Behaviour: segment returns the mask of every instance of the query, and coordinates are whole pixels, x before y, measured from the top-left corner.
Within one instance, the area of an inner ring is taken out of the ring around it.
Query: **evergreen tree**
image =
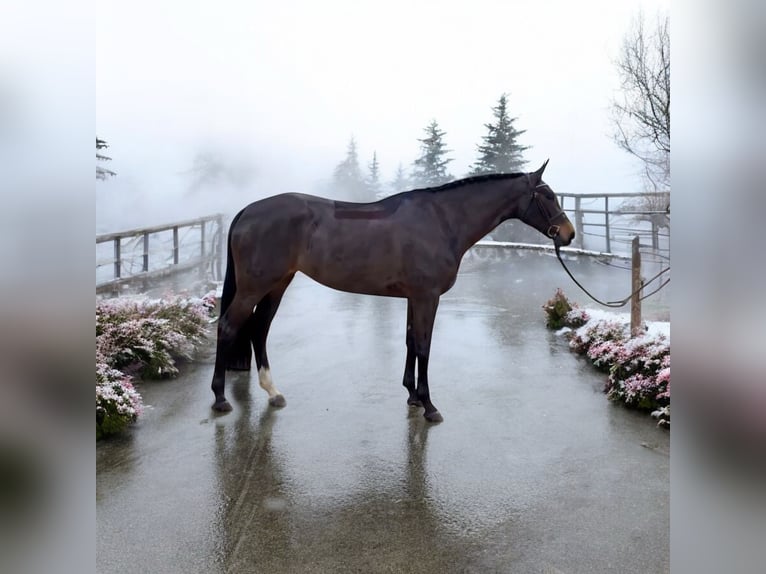
[[[100,139],[96,136],[96,147],[97,151],[96,156],[97,161],[111,161],[112,158],[99,153],[98,151],[109,147],[108,143],[104,140]],[[116,173],[97,164],[96,167],[96,178],[100,180],[105,180],[109,177],[117,175]]]
[[[444,131],[440,130],[437,121],[433,120],[425,129],[427,136],[418,140],[421,144],[421,156],[414,161],[413,180],[414,184],[421,187],[428,187],[440,185],[454,179],[452,175],[447,172],[446,165],[453,160],[444,156],[451,150],[445,149],[446,145],[443,141]]]
[[[381,193],[382,186],[380,182],[379,165],[376,151],[373,154],[372,162],[368,165],[369,173],[366,182],[368,193],[373,199],[378,199]]]
[[[519,172],[526,163],[522,156],[523,152],[529,148],[518,143],[517,138],[527,130],[516,130],[513,124],[517,118],[510,118],[507,111],[507,94],[502,94],[496,107],[493,108],[495,123],[484,124],[488,131],[486,135],[482,137],[484,143],[478,146],[479,157],[472,167],[471,174],[476,175],[488,173],[508,173]]]
[[[401,163],[398,166],[394,179],[390,184],[391,192],[393,194],[402,192],[407,190],[410,186],[410,181]]]
[[[352,136],[348,145],[346,158],[336,166],[333,178],[335,189],[339,196],[350,201],[366,201],[368,198],[365,182],[359,165],[357,149],[355,140]]]

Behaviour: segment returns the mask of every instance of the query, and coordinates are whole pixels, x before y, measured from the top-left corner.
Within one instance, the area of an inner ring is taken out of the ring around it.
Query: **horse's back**
[[[297,193],[281,193],[251,203],[242,210],[243,214],[249,218],[267,216],[278,218],[291,217],[307,208],[308,204],[317,200],[330,202],[321,198],[309,195]]]

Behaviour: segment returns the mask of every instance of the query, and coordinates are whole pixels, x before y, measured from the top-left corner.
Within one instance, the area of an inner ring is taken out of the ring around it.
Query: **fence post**
[[[143,262],[142,268],[143,272],[148,272],[149,268],[149,234],[144,232],[143,237]]]
[[[206,221],[202,219],[201,226],[201,257],[204,258],[206,251],[206,244],[205,246],[206,238]]]
[[[577,240],[577,244],[580,249],[584,249],[583,215],[581,209],[581,199],[578,195],[575,198],[575,231]]]
[[[641,257],[639,247],[639,237],[635,236],[632,242],[632,257],[631,306],[631,324],[630,329],[632,338],[641,335],[642,323],[642,314],[640,297],[642,293],[643,282],[641,278]]]
[[[225,233],[223,215],[219,214],[217,217],[217,222],[219,231],[218,238],[216,272],[216,279],[220,281],[223,280],[222,267],[223,263],[227,257],[225,239],[226,235]]]
[[[173,226],[173,263],[177,265],[179,262],[179,235],[178,226]]]
[[[121,238],[117,236],[114,240],[114,278],[118,280],[121,276]]]
[[[656,216],[652,216],[651,226],[652,242],[652,247],[654,251],[659,251],[659,237],[658,239],[659,228],[654,218]]]
[[[606,250],[607,253],[611,253],[610,231],[609,220],[609,196],[605,196],[605,228]]]

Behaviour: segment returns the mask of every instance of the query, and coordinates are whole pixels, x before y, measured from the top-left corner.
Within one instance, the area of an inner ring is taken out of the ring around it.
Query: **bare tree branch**
[[[669,19],[666,13],[657,16],[656,25],[648,32],[643,15],[639,16],[624,39],[619,58],[615,63],[620,78],[622,91],[621,98],[613,100],[612,106],[615,129],[613,137],[618,146],[643,162],[648,184],[655,189],[669,189],[670,119],[670,54]]]

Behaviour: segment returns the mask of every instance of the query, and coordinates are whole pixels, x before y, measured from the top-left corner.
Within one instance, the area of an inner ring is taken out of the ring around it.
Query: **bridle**
[[[548,185],[544,183],[540,183],[532,189],[530,200],[526,209],[521,217],[522,221],[525,220],[528,213],[533,204],[537,205],[539,212],[548,221],[548,228],[546,234],[549,238],[555,239],[558,235],[560,231],[560,225],[556,225],[554,222],[559,219],[566,216],[565,212],[559,208],[557,212],[551,215],[546,206],[539,196],[538,188],[548,188],[553,194]]]

